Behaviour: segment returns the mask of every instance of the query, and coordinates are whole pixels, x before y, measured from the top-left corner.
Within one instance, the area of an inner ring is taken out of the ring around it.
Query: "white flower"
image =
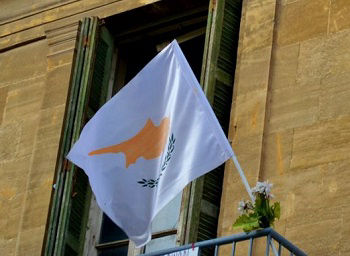
[[[259,182],[259,180],[254,188],[252,188],[252,193],[256,195],[257,194],[262,194],[267,198],[271,198],[275,197],[271,194],[271,189],[273,186],[273,184],[269,183],[267,182],[269,181]]]
[[[253,206],[251,202],[243,200],[241,200],[238,204],[238,209],[241,215],[246,213],[249,211],[247,210],[253,209]]]
[[[241,200],[238,204],[238,212],[239,210],[240,214],[244,214],[245,212],[245,210],[246,204],[244,200]]]

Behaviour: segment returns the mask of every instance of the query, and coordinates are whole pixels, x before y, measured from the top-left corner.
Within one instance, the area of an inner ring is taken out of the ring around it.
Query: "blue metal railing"
[[[289,255],[302,256],[308,255],[305,253],[286,239],[281,235],[271,228],[266,228],[266,229],[255,231],[248,233],[242,233],[234,235],[203,241],[195,243],[194,245],[190,244],[182,246],[149,253],[143,254],[143,256],[160,256],[181,251],[190,249],[194,247],[199,247],[199,255],[201,255],[200,251],[204,248],[215,248],[214,256],[218,256],[219,246],[223,245],[232,244],[232,251],[231,255],[234,256],[236,252],[236,243],[243,241],[250,241],[248,255],[251,256],[253,252],[253,245],[254,239],[262,237],[266,237],[266,249],[265,254],[266,256],[270,255],[270,248],[272,255],[281,256],[282,250],[283,248],[289,252]],[[276,249],[274,240],[278,243],[278,249]]]

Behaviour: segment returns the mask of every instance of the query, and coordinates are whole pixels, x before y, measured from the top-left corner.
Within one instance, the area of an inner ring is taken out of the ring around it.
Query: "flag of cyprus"
[[[90,184],[100,207],[128,236],[139,247],[145,245],[151,238],[151,223],[157,213],[191,181],[215,168],[232,156],[233,152],[201,88],[176,41],[173,41],[141,70],[127,85],[104,105],[86,125],[82,131],[79,139],[68,154],[67,158],[85,171],[89,178]]]

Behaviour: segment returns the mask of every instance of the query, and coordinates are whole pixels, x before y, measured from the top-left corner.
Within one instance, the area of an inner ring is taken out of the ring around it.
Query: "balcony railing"
[[[214,256],[219,256],[219,247],[223,245],[232,244],[232,250],[231,255],[234,256],[236,252],[236,245],[240,242],[245,241],[249,241],[248,255],[251,256],[253,255],[253,245],[256,238],[266,237],[266,243],[265,256],[273,255],[276,256],[281,256],[283,251],[283,255],[305,256],[308,254],[305,253],[286,239],[281,235],[271,228],[266,228],[266,229],[255,231],[248,233],[242,233],[234,235],[199,242],[182,246],[149,253],[143,254],[143,256],[160,256],[174,253],[190,249],[194,247],[199,247],[199,255],[201,255],[201,251],[205,248],[214,248]],[[258,255],[263,255],[260,251]],[[275,244],[278,244],[277,249]],[[288,253],[286,255],[286,249]]]

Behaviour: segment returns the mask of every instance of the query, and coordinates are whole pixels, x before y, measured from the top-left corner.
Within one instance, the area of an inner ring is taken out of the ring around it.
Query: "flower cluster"
[[[249,201],[243,200],[241,200],[238,205],[238,209],[241,215],[244,214],[248,213],[248,211],[253,209],[254,208],[253,204]]]
[[[240,215],[237,219],[233,226],[243,228],[244,232],[249,232],[253,230],[264,228],[272,226],[275,220],[280,218],[280,203],[276,202],[270,207],[270,199],[274,197],[271,193],[271,189],[273,185],[267,181],[263,182],[257,182],[256,186],[252,190],[254,198],[254,202],[243,200],[239,202],[238,208]]]
[[[271,194],[271,189],[273,186],[274,185],[268,182],[269,181],[260,182],[258,181],[256,185],[252,190],[253,195],[256,196],[260,194],[265,196],[265,198],[270,199],[270,198],[274,198],[274,195]]]

